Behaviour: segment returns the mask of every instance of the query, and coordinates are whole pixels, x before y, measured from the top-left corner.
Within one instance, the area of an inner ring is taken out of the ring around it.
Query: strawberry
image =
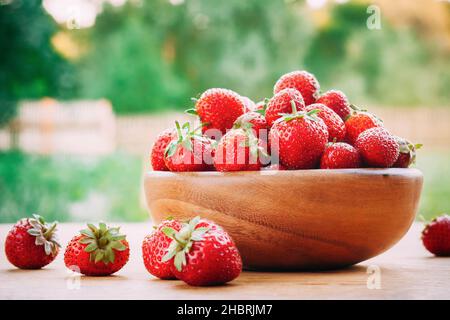
[[[164,157],[165,150],[176,134],[173,129],[167,129],[158,135],[154,144],[151,151],[151,163],[153,170],[158,171],[167,171],[169,170],[165,164]]]
[[[205,132],[210,129],[214,129],[219,130],[223,135],[227,130],[232,128],[233,124],[238,117],[244,113],[246,108],[242,97],[232,90],[217,88],[213,88],[205,91],[196,102],[195,111],[199,117],[202,123],[204,123],[203,132]]]
[[[207,286],[223,284],[233,280],[238,277],[242,270],[242,261],[238,249],[229,235],[218,225],[208,220],[196,217],[191,220],[178,232],[171,228],[163,228],[163,232],[169,237],[173,239],[167,253],[163,258],[163,262],[170,261],[172,272],[177,278],[193,286]]]
[[[268,124],[270,128],[276,120],[280,118],[282,113],[289,113],[292,109],[294,104],[297,111],[305,110],[305,104],[302,96],[298,90],[291,88],[287,88],[282,90],[277,93],[268,101],[266,110],[265,111],[265,115]]]
[[[242,101],[244,105],[244,113],[250,112],[255,110],[256,109],[256,105],[254,101],[253,101],[249,98],[245,96],[241,96]]]
[[[294,71],[289,73],[285,74],[279,78],[274,87],[274,94],[275,94],[286,88],[293,88],[298,90],[301,94],[303,98],[306,105],[314,103],[319,96],[320,86],[315,76],[305,71]]]
[[[416,144],[414,145],[405,139],[397,136],[393,136],[398,141],[400,153],[398,158],[394,164],[393,167],[400,168],[408,168],[410,165],[415,163],[416,155],[416,150],[420,149],[422,146],[422,144]]]
[[[182,225],[179,221],[173,220],[165,220],[157,226],[153,232],[144,239],[142,246],[142,253],[145,266],[149,273],[161,279],[176,279],[171,270],[171,264],[167,261],[162,263],[162,258],[166,253],[169,246],[172,241],[172,239],[166,236],[162,231],[162,229],[168,227],[178,231],[181,229]]]
[[[265,111],[267,107],[268,99],[266,99],[261,101],[260,101],[255,104],[255,108],[254,111],[259,111],[261,114],[265,116]]]
[[[428,224],[427,224],[422,232],[422,241],[426,249],[430,252],[437,256],[450,256],[450,217],[445,214],[441,216],[434,219]]]
[[[353,168],[357,168],[361,166],[360,156],[357,150],[352,146],[346,143],[342,142],[335,143],[328,143],[322,156],[320,166],[321,169],[334,169]]]
[[[360,153],[363,160],[368,166],[377,167],[391,167],[397,159],[399,155],[399,145],[395,138],[385,129],[381,127],[376,127],[367,130],[360,134],[355,143],[355,147]]]
[[[346,134],[346,138],[347,142],[353,145],[360,134],[366,130],[371,128],[378,127],[383,127],[383,124],[377,117],[370,113],[363,111],[358,110],[351,113],[349,117],[345,120]]]
[[[127,262],[129,258],[129,246],[125,235],[120,234],[119,227],[110,228],[103,223],[100,223],[98,228],[92,224],[88,224],[88,229],[81,230],[80,235],[74,236],[67,246],[64,257],[64,261],[67,268],[81,273],[88,276],[105,276],[110,275],[120,270]]]
[[[217,171],[258,171],[262,165],[262,163],[266,161],[266,153],[263,142],[254,135],[253,131],[242,129],[234,129],[224,135],[218,144],[214,158],[214,165]]]
[[[18,221],[8,233],[5,242],[5,253],[10,263],[19,268],[24,269],[39,269],[51,263],[56,257],[59,251],[60,246],[57,240],[56,232],[57,222],[47,224],[41,216],[33,214],[33,218],[25,218]]]
[[[267,122],[264,116],[260,113],[254,111],[243,114],[234,122],[233,129],[237,129],[241,128],[248,129],[252,129],[254,134],[258,137],[266,137],[267,139],[269,128]]]
[[[309,169],[317,167],[325,147],[328,140],[328,130],[323,120],[316,116],[316,110],[307,112],[301,111],[300,112],[293,110],[293,114],[286,114],[281,118],[275,122],[269,134],[269,139],[272,151],[272,158],[276,155],[278,155],[280,163],[289,169]]]
[[[345,125],[341,118],[332,110],[323,104],[316,103],[310,105],[306,107],[306,111],[319,110],[317,116],[323,120],[328,129],[329,137],[329,141],[340,141],[344,140],[345,136]]]
[[[190,125],[187,121],[181,128],[179,123],[176,120],[176,135],[168,145],[165,152],[165,164],[170,171],[180,172],[187,171],[207,171],[212,165],[213,141],[208,138],[203,136],[198,132],[199,128],[192,130],[190,129]]]
[[[317,102],[325,105],[331,109],[339,115],[344,122],[351,113],[352,110],[346,96],[342,91],[336,90],[330,90],[321,95],[317,101]]]

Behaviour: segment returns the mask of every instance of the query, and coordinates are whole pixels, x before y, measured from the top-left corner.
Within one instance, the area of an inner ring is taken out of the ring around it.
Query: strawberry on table
[[[172,239],[165,235],[162,231],[163,228],[171,228],[176,231],[181,230],[182,225],[179,221],[173,220],[165,220],[157,226],[155,230],[150,235],[146,236],[142,244],[142,253],[145,266],[149,273],[161,279],[176,279],[171,270],[171,265],[170,261],[162,262],[163,256],[167,253],[167,249],[172,241]]]
[[[450,256],[450,217],[445,214],[434,219],[428,224],[427,224],[422,232],[422,240],[423,244],[427,250],[437,256]]]
[[[57,240],[56,230],[57,222],[49,224],[40,216],[35,214],[32,218],[25,218],[18,221],[8,233],[5,242],[5,253],[10,263],[19,268],[24,269],[39,269],[51,263],[56,257],[59,251],[60,246]]]
[[[169,170],[165,164],[164,157],[165,150],[176,134],[176,132],[172,129],[167,129],[161,133],[157,136],[156,140],[152,148],[151,155],[151,163],[153,170],[158,171],[165,171]]]
[[[103,223],[99,223],[99,228],[89,223],[87,229],[81,230],[79,235],[73,237],[67,246],[64,257],[64,261],[67,268],[81,273],[88,276],[105,276],[110,275],[120,270],[127,262],[129,258],[129,246],[125,235],[120,234],[120,227],[109,227]]]
[[[182,227],[178,232],[172,228],[167,227],[162,229],[167,236],[173,239],[166,254],[163,259],[164,262],[169,261],[174,275],[179,279],[193,286],[207,286],[223,284],[233,280],[238,277],[242,270],[242,260],[236,245],[226,231],[213,222],[199,217],[195,217]]]
[[[367,130],[360,134],[355,144],[356,149],[358,150],[365,164],[371,167],[378,167],[387,168],[393,166],[399,155],[399,145],[397,141],[385,128],[380,127],[376,127]]]
[[[323,120],[328,129],[329,135],[329,141],[340,141],[344,140],[345,136],[345,125],[341,118],[332,110],[326,106],[317,102],[306,107],[306,111],[319,110],[317,116]]]
[[[317,101],[317,102],[325,105],[331,109],[339,115],[344,122],[351,113],[352,109],[351,108],[348,100],[346,96],[342,91],[336,90],[330,90],[321,95]]]
[[[294,104],[297,111],[305,110],[305,104],[302,96],[298,90],[291,88],[287,88],[278,92],[268,101],[266,110],[265,111],[265,117],[270,128],[276,120],[280,118],[282,113],[289,113],[293,108]]]
[[[294,71],[289,73],[285,74],[279,78],[274,87],[274,94],[276,94],[282,90],[286,88],[293,88],[298,90],[301,94],[306,105],[314,103],[319,96],[320,88],[319,82],[317,80],[314,75],[306,71]]]
[[[235,92],[231,90],[219,88],[213,88],[205,91],[196,102],[195,111],[204,125],[203,132],[204,132],[210,129],[214,129],[218,130],[224,135],[227,129],[231,129],[236,119],[245,112],[246,107],[241,96]]]
[[[320,166],[321,169],[334,169],[353,168],[357,168],[361,166],[361,162],[359,152],[352,146],[346,143],[342,142],[338,142],[334,143],[328,143],[322,156]]]
[[[186,122],[181,128],[179,123],[176,120],[176,133],[172,140],[168,145],[165,152],[165,164],[170,171],[180,172],[189,171],[205,171],[211,168],[213,163],[212,158],[214,151],[213,141],[198,132],[200,128],[191,130],[189,122]]]
[[[347,142],[353,145],[360,134],[365,131],[371,128],[378,127],[383,127],[383,123],[374,115],[370,113],[363,111],[356,110],[352,112],[345,122],[346,132],[346,138]]]
[[[278,120],[274,124],[269,134],[269,139],[271,147],[272,159],[278,154],[280,164],[289,169],[309,169],[316,168],[319,164],[320,159],[328,141],[328,130],[322,119],[318,118],[316,114],[317,110],[306,112],[301,110],[300,112],[293,110],[293,114],[285,114]]]
[[[399,152],[400,150],[399,156],[395,163],[394,163],[393,167],[400,168],[407,168],[411,165],[415,163],[416,155],[416,150],[420,149],[422,146],[422,144],[415,144],[415,145],[411,143],[405,139],[397,136],[393,136],[397,141],[399,145]]]

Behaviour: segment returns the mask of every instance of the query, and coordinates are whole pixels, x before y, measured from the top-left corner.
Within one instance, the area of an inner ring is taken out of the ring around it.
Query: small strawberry
[[[274,94],[275,94],[286,88],[294,88],[298,90],[301,94],[303,98],[306,105],[314,103],[319,96],[320,86],[315,76],[305,71],[294,71],[289,73],[285,74],[279,78],[274,87]]]
[[[205,125],[202,129],[204,132],[210,129],[214,129],[218,130],[223,134],[229,129],[231,129],[236,119],[245,112],[245,106],[241,96],[232,90],[217,88],[213,88],[205,91],[196,102],[195,110],[201,121]]]
[[[352,146],[346,143],[342,142],[338,142],[336,143],[328,143],[322,156],[320,166],[321,169],[333,169],[354,168],[358,168],[361,166],[361,162],[359,154],[357,150]]]
[[[346,96],[342,91],[336,90],[330,90],[321,95],[317,101],[317,102],[325,105],[331,109],[339,115],[344,122],[351,113],[352,109],[351,110],[350,105]]]
[[[172,265],[172,272],[177,278],[193,286],[207,286],[223,284],[233,280],[238,277],[242,270],[242,261],[238,249],[229,235],[218,225],[208,220],[195,217],[186,224],[183,227],[179,232],[167,227],[162,229],[165,234],[173,239],[167,253],[163,258],[163,262],[170,261]]]
[[[158,135],[154,144],[153,145],[151,153],[151,163],[153,170],[158,171],[167,171],[169,170],[165,164],[164,158],[164,154],[166,149],[168,145],[176,135],[175,131],[172,129],[167,129]]]
[[[316,103],[310,105],[306,107],[306,111],[319,110],[317,116],[323,120],[326,125],[328,129],[329,135],[329,141],[340,141],[344,140],[345,136],[345,125],[341,118],[332,110],[328,107],[322,104]]]
[[[176,120],[176,134],[172,140],[168,145],[165,152],[165,164],[170,171],[178,172],[191,171],[205,171],[212,167],[212,158],[214,146],[213,145],[213,141],[199,133],[198,132],[199,128],[192,130],[191,131],[189,122],[186,122],[181,128],[179,123]]]
[[[350,115],[345,121],[346,133],[346,138],[347,142],[353,145],[360,134],[366,130],[371,128],[378,127],[383,127],[383,124],[377,117],[370,113],[363,111],[353,111]]]
[[[366,165],[373,167],[381,167],[385,168],[390,167],[395,163],[399,155],[399,145],[394,137],[385,129],[381,127],[376,127],[367,130],[360,134],[355,143],[355,147],[359,152]]]
[[[56,232],[57,222],[48,225],[40,215],[33,215],[34,218],[25,218],[18,221],[8,233],[5,242],[5,253],[10,263],[19,268],[24,269],[39,269],[51,263],[56,257],[59,251],[60,244],[57,241]]]
[[[214,165],[217,171],[258,171],[262,165],[266,160],[266,153],[263,141],[257,138],[254,134],[252,130],[238,129],[233,129],[223,136],[218,145],[214,157]]]
[[[280,118],[282,113],[290,113],[295,104],[296,111],[300,111],[305,109],[305,104],[302,96],[298,90],[291,88],[287,88],[282,90],[277,93],[268,101],[266,110],[265,111],[265,115],[268,124],[270,128],[276,120]]]
[[[311,169],[317,167],[319,163],[322,154],[328,141],[328,130],[323,120],[316,116],[316,110],[307,112],[302,111],[298,112],[294,110],[292,114],[285,114],[278,120],[274,124],[269,134],[269,139],[272,151],[272,158],[278,154],[280,163],[289,169]]]
[[[416,144],[414,145],[405,139],[397,136],[393,136],[397,141],[399,145],[400,149],[399,157],[398,158],[394,164],[393,167],[400,168],[407,168],[411,165],[415,163],[416,157],[416,150],[420,149],[422,146],[422,144]]]
[[[171,270],[171,264],[167,261],[162,263],[162,258],[167,252],[168,247],[172,241],[172,239],[166,236],[162,231],[162,229],[167,227],[177,231],[181,230],[182,225],[179,221],[173,220],[165,220],[157,226],[155,230],[149,235],[145,237],[142,246],[142,253],[145,266],[149,273],[161,279],[176,279]]]
[[[247,129],[252,129],[253,133],[258,137],[267,137],[268,135],[269,127],[266,120],[264,116],[257,112],[254,111],[243,114],[234,122],[233,129],[238,129],[242,128]]]
[[[243,100],[244,108],[244,113],[245,113],[257,110],[256,109],[256,105],[254,101],[253,101],[249,98],[245,96],[241,96],[242,102]]]
[[[424,245],[427,250],[437,256],[450,256],[450,216],[445,214],[441,216],[434,219],[428,224],[427,224],[422,232],[422,240]]]
[[[88,276],[105,276],[110,275],[120,270],[127,262],[129,258],[129,246],[125,235],[120,234],[119,227],[110,228],[103,223],[100,223],[98,228],[92,224],[88,224],[88,229],[81,230],[80,235],[74,236],[67,246],[64,257],[64,261],[67,268],[81,273]]]

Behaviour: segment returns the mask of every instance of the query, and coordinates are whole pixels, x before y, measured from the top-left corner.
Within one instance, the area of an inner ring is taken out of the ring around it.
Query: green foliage
[[[93,221],[102,219],[110,221],[135,221],[144,220],[147,216],[146,211],[140,207],[140,191],[141,161],[136,158],[119,154],[95,160],[60,156],[56,157],[30,156],[20,153],[0,153],[0,222],[13,222],[22,217],[29,216],[33,213],[38,213],[45,217],[47,221],[57,220],[62,221],[72,221],[82,220]],[[78,210],[73,208],[78,205]]]

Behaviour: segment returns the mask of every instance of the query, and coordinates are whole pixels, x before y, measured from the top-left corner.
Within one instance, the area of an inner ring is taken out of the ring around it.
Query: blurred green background
[[[118,119],[145,116],[157,117],[160,113],[187,109],[190,99],[210,87],[227,87],[257,101],[271,95],[273,84],[280,75],[291,70],[305,69],[317,75],[323,91],[333,88],[342,89],[354,103],[367,107],[381,108],[386,116],[395,111],[407,115],[418,109],[431,114],[438,109],[446,115],[450,105],[450,3],[446,1],[420,0],[416,1],[274,0],[127,0],[45,0],[0,0],[0,125],[11,129],[21,101],[51,97],[60,101],[103,99],[109,100]],[[96,219],[138,221],[147,217],[142,199],[141,176],[147,162],[147,153],[117,151],[107,155],[92,157],[80,157],[54,154],[44,155],[23,152],[13,144],[0,152],[0,222],[11,222],[34,212],[63,221]],[[445,139],[437,145],[426,146],[419,154],[417,166],[425,173],[425,186],[419,214],[429,218],[450,209],[449,141]],[[379,9],[381,29],[371,29],[368,20]]]

